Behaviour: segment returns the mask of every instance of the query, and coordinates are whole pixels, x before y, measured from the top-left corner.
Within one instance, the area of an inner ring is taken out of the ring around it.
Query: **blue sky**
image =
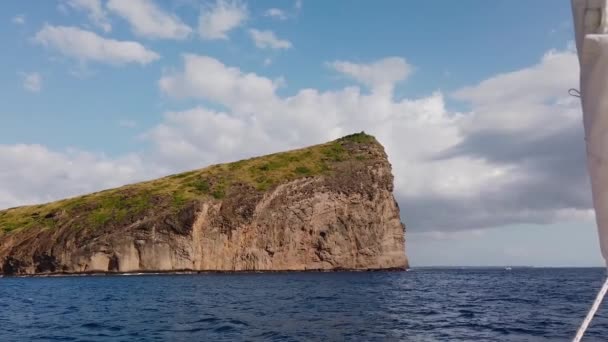
[[[414,265],[486,265],[515,264],[544,265],[601,265],[583,165],[571,165],[582,157],[578,103],[567,97],[567,89],[578,86],[569,0],[505,1],[331,1],[132,1],[72,0],[39,2],[8,0],[1,3],[0,36],[6,48],[0,56],[0,90],[4,95],[1,107],[0,171],[0,207],[41,202],[228,160],[321,142],[354,131],[366,130],[376,135],[387,148],[396,176],[396,193],[408,231],[408,254]]]

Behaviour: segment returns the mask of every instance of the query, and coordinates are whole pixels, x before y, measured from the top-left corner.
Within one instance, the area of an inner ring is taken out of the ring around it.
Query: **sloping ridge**
[[[0,274],[9,275],[116,272],[237,271],[277,271],[401,269],[408,267],[404,244],[405,226],[401,223],[398,206],[393,196],[393,178],[390,165],[383,148],[375,138],[362,132],[327,143],[306,148],[214,166],[46,204],[0,210]]]

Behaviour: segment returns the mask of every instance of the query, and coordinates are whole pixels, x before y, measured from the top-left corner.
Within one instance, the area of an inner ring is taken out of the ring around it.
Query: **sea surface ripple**
[[[33,278],[0,278],[0,341],[335,341],[567,341],[571,339],[592,302],[605,274],[604,269],[515,268],[511,270],[499,269],[415,269],[409,272],[218,274],[181,275],[98,276]],[[608,305],[604,305],[593,322],[584,341],[608,341]]]

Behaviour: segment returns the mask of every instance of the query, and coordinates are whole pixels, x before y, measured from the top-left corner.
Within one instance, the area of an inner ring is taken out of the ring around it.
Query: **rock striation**
[[[401,223],[398,205],[393,196],[393,178],[390,164],[382,146],[371,136],[360,132],[325,144],[302,149],[215,166],[42,205],[13,208],[0,211],[0,275],[19,275],[70,273],[123,272],[230,271],[281,271],[403,269],[408,266],[404,243],[405,226]]]

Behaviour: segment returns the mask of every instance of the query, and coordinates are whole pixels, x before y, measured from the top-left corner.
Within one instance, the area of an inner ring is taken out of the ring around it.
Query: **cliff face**
[[[169,271],[198,270],[203,271],[381,269],[407,267],[404,245],[404,226],[400,221],[399,210],[393,196],[393,178],[390,165],[381,145],[371,136],[356,134],[322,145],[208,168],[44,205],[16,208],[0,211],[0,272],[7,275],[54,273]]]

